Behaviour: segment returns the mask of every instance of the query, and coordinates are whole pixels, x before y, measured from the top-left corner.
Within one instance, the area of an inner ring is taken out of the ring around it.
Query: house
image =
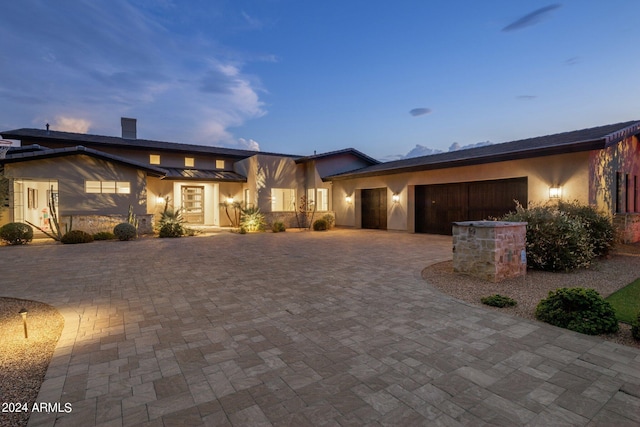
[[[125,218],[131,206],[138,219],[142,233],[152,231],[154,219],[168,204],[181,211],[189,226],[231,226],[223,202],[242,201],[246,206],[257,206],[267,217],[268,221],[282,220],[289,226],[297,225],[295,214],[302,201],[318,215],[332,212],[331,183],[322,181],[325,176],[370,166],[379,162],[353,149],[309,157],[138,139],[135,119],[122,118],[122,138],[54,131],[48,129],[24,129],[2,132],[2,138],[22,141],[20,147],[11,148],[1,163],[4,168],[4,175],[11,180],[11,196],[9,202],[9,215],[3,215],[3,221],[29,222],[47,230],[50,218],[48,203],[52,194],[60,215],[67,225],[73,219],[73,228],[93,232],[111,229]]]
[[[35,129],[24,129],[2,132],[2,138],[21,140],[21,146],[12,148],[3,161],[4,173],[11,180],[10,215],[4,221],[28,221],[46,226],[48,194],[54,194],[63,218],[73,217],[74,227],[89,231],[106,227],[123,216],[131,205],[147,231],[151,230],[155,217],[168,202],[182,210],[188,223],[195,226],[230,226],[222,202],[239,201],[260,208],[269,221],[282,220],[290,226],[297,226],[295,214],[302,204],[313,206],[317,213],[332,213],[340,226],[426,233],[451,234],[451,222],[497,217],[515,208],[515,203],[544,202],[557,198],[594,205],[613,216],[626,241],[640,241],[640,207],[638,183],[640,172],[640,121],[633,121],[432,155],[382,163],[352,148],[308,156],[262,152],[137,139],[135,119],[122,118],[123,137],[100,136]]]

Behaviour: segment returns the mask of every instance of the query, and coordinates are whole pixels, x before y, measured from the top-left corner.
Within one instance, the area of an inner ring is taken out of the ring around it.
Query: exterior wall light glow
[[[553,186],[549,188],[549,198],[552,199],[557,199],[561,198],[562,192],[561,187],[557,186]]]
[[[352,202],[352,197],[348,195],[345,197],[345,201],[347,204],[351,204]]]
[[[231,205],[235,202],[234,201],[233,197],[228,197],[226,200],[227,203]]]
[[[159,196],[156,197],[156,203],[159,204],[163,204],[165,203],[165,199],[164,197],[159,195]]]
[[[392,195],[392,201],[395,203],[399,203],[400,199],[400,195],[396,193]]]

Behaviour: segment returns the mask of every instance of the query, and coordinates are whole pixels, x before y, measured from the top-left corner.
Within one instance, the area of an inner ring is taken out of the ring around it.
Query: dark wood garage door
[[[416,210],[415,219],[415,231],[422,233],[445,234],[451,235],[452,231],[451,222],[471,220],[482,220],[491,217],[499,217],[506,213],[515,209],[514,199],[526,206],[528,202],[528,192],[527,177],[509,179],[458,183],[415,186],[415,195]]]
[[[376,189],[365,189],[361,190],[362,211],[362,228],[369,229],[380,229],[387,230],[387,188],[378,188]]]

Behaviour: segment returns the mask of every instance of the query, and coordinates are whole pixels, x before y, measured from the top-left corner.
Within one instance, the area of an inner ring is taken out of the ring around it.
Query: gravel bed
[[[539,301],[547,297],[549,292],[564,287],[576,287],[593,288],[604,298],[634,281],[640,276],[640,245],[624,245],[617,248],[616,252],[606,259],[600,260],[590,268],[568,273],[554,273],[528,270],[525,277],[510,279],[495,283],[453,272],[453,266],[451,261],[439,263],[424,269],[421,275],[429,284],[443,293],[472,304],[521,317],[535,320],[535,309]],[[640,348],[640,342],[633,340],[630,326],[620,322],[620,331],[615,334],[600,336],[604,339],[632,347]],[[518,304],[514,307],[497,308],[482,304],[480,299],[494,294],[499,294],[516,300]]]
[[[35,402],[48,366],[63,328],[64,318],[55,308],[39,302],[9,298],[0,298],[0,405],[7,404],[26,404],[29,410]],[[8,407],[0,408],[10,412],[0,412],[0,426],[5,427],[26,426],[28,422],[30,411],[24,412],[16,411],[14,407]],[[22,318],[18,313],[23,307],[28,310],[27,319],[28,340],[24,336],[24,330]]]

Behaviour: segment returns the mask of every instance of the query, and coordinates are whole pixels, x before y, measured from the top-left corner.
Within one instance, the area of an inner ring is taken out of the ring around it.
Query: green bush
[[[113,234],[121,241],[126,241],[134,239],[137,237],[137,230],[135,226],[127,222],[122,223],[118,224],[114,227]]]
[[[595,256],[606,256],[614,245],[615,237],[615,229],[612,220],[609,216],[602,212],[597,211],[595,207],[586,205],[580,205],[577,201],[571,202],[561,201],[557,204],[559,210],[580,221],[585,228],[589,242]]]
[[[594,335],[612,333],[617,332],[619,327],[615,312],[611,305],[600,296],[594,289],[574,288],[562,288],[549,292],[548,298],[541,300],[536,309],[535,314],[536,318],[550,324],[585,334]]]
[[[502,308],[505,307],[509,307],[517,305],[516,301],[508,297],[497,294],[481,298],[482,303],[490,306]]]
[[[636,319],[632,324],[631,331],[632,335],[634,339],[640,341],[640,312],[638,312]]]
[[[277,221],[272,224],[272,230],[274,233],[287,231],[286,230],[285,224],[281,221]]]
[[[329,229],[333,228],[335,221],[335,217],[331,214],[326,214],[321,218],[327,222],[328,228]]]
[[[174,222],[167,222],[162,224],[159,231],[159,237],[164,238],[175,238],[183,236],[185,231],[181,223]]]
[[[535,269],[549,271],[568,271],[580,268],[589,267],[595,256],[595,252],[592,242],[589,237],[588,230],[580,219],[561,210],[556,206],[551,204],[543,205],[531,205],[527,210],[518,204],[515,212],[509,213],[500,219],[504,221],[523,222],[528,222],[526,233],[526,243],[528,267]]]
[[[72,244],[89,243],[95,241],[92,235],[85,232],[81,230],[70,230],[66,234],[62,236],[61,241],[64,244]]]
[[[97,241],[104,240],[111,240],[116,239],[116,236],[111,232],[104,231],[102,232],[98,232],[93,235],[93,239]]]
[[[29,243],[33,238],[33,228],[27,224],[14,222],[6,224],[0,228],[0,239],[6,242],[11,245],[20,245]]]
[[[264,214],[262,214],[259,208],[253,207],[249,207],[242,210],[240,224],[241,230],[243,229],[247,232],[251,232],[260,231],[264,230],[265,224],[265,219]]]
[[[314,221],[313,226],[314,231],[326,231],[328,228],[328,224],[326,220],[322,219],[317,219],[319,220]]]

